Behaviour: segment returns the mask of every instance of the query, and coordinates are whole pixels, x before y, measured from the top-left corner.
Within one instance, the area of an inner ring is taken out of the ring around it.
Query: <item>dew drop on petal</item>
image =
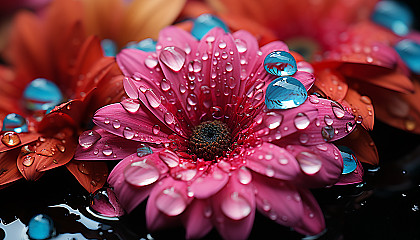
[[[192,106],[193,106],[197,105],[198,101],[198,100],[197,96],[193,93],[192,93],[188,95],[187,100],[188,104]]]
[[[159,56],[160,60],[168,67],[174,71],[177,72],[181,70],[186,60],[186,55],[185,51],[179,48],[174,46],[169,46],[171,47],[165,47],[161,52]]]
[[[245,41],[241,39],[235,39],[235,42],[237,49],[239,53],[243,53],[247,51],[247,45]]]
[[[220,49],[225,49],[227,45],[225,41],[224,43],[223,41],[218,44],[218,45]]]
[[[161,99],[155,95],[155,94],[151,89],[147,89],[144,94],[149,104],[152,108],[157,108],[159,107],[161,103]]]
[[[138,157],[142,157],[153,153],[152,149],[147,145],[142,143],[141,144],[140,143],[138,147],[137,145],[137,151],[136,149],[137,155]]]
[[[304,172],[309,175],[311,175],[315,174],[320,171],[322,165],[322,161],[320,160],[319,156],[313,153],[302,151],[304,152],[300,152],[296,157],[296,161],[297,160],[303,172]]]
[[[338,103],[333,101],[331,103],[332,110],[336,118],[340,119],[344,117],[345,116],[345,112],[344,108]]]
[[[229,32],[228,28],[224,22],[215,16],[210,14],[202,14],[194,20],[193,26],[191,32],[192,35],[199,40],[206,35],[209,31],[215,27],[219,27],[223,29],[225,32]],[[214,42],[214,38],[212,41],[207,41],[210,42]]]
[[[225,68],[227,72],[231,72],[233,69],[233,65],[231,63],[227,63],[226,66],[226,68]]]
[[[113,120],[112,123],[113,128],[118,129],[122,126],[121,125],[120,121],[116,119],[117,120]]]
[[[164,190],[156,197],[156,201],[155,203],[157,208],[164,213],[169,216],[176,216],[180,214],[184,211],[187,206],[187,203],[185,198],[177,191],[172,187],[173,188],[168,188]]]
[[[8,147],[12,147],[16,146],[21,143],[21,142],[20,138],[18,134],[14,132],[5,132],[2,136],[1,140],[3,144],[7,146]]]
[[[33,164],[34,160],[35,160],[33,156],[27,155],[24,157],[23,158],[22,164],[26,167],[30,167]]]
[[[192,61],[191,60],[189,67],[189,71],[196,73],[200,72],[202,69],[203,65],[201,61],[196,59]]]
[[[280,76],[289,76],[294,74],[297,70],[296,60],[294,58],[291,54],[285,51],[274,51],[267,55],[264,61],[264,67],[267,72],[273,75]]]
[[[137,99],[133,99],[129,98],[122,101],[121,104],[125,110],[131,113],[134,113],[138,111],[140,107],[140,101]]]
[[[281,124],[284,116],[279,113],[272,111],[274,112],[270,112],[266,113],[266,117],[265,117],[264,121],[267,127],[272,130],[276,128]]]
[[[131,139],[135,136],[135,132],[129,127],[125,127],[123,131],[123,136],[127,139]]]
[[[134,162],[127,166],[124,170],[124,180],[132,185],[140,187],[143,186],[149,185],[155,182],[159,179],[160,175],[159,170],[154,166],[149,164],[144,161],[137,161],[139,162]]]
[[[174,116],[171,112],[167,112],[166,114],[165,112],[164,119],[167,124],[173,124],[175,120]]]
[[[245,185],[250,183],[252,180],[252,175],[250,171],[246,168],[244,167],[240,167],[242,168],[238,169],[238,178],[239,182]]]
[[[337,146],[340,151],[343,161],[343,169],[342,174],[348,174],[356,170],[357,166],[356,157],[354,152],[349,148],[345,146]]]
[[[248,201],[237,192],[233,192],[230,196],[223,199],[221,205],[221,209],[224,214],[228,217],[234,220],[240,220],[246,217],[250,214],[252,209],[251,206]]]
[[[146,67],[150,68],[148,69],[153,69],[157,66],[158,62],[158,60],[154,57],[150,55],[151,56],[149,56],[146,58],[144,64],[145,62]]]
[[[335,135],[334,130],[335,129],[331,126],[324,126],[321,130],[321,134],[324,140],[327,141],[331,140],[334,136]]]
[[[333,123],[333,118],[332,120],[331,116],[327,115],[324,115],[324,121],[326,125],[331,126]]]
[[[63,153],[64,153],[66,149],[64,145],[58,144],[56,146],[59,151]]]
[[[24,104],[27,109],[31,111],[45,111],[61,103],[63,99],[62,93],[56,84],[46,79],[41,78],[37,78],[28,84],[25,89],[23,93],[23,98]]]
[[[2,131],[13,131],[17,133],[28,132],[28,126],[25,118],[15,113],[10,113],[4,118],[3,122]]]
[[[170,90],[171,86],[169,82],[165,79],[162,79],[161,83],[160,84],[161,89],[166,92],[166,91]]]
[[[298,80],[292,77],[280,77],[271,82],[268,86],[266,90],[265,104],[266,104],[268,109],[288,109],[297,107],[303,103],[306,99],[308,95],[305,88],[302,83]]]
[[[297,129],[301,130],[305,129],[309,126],[310,122],[310,120],[308,116],[304,113],[299,113],[295,116],[294,120],[294,124]]]
[[[108,156],[112,155],[113,151],[111,147],[108,145],[104,145],[103,149],[102,150],[103,155]]]
[[[78,139],[80,146],[81,146],[86,149],[90,147],[98,141],[101,137],[101,135],[95,131],[93,130],[88,130],[84,132],[79,136],[79,141]]]
[[[159,158],[164,162],[170,167],[174,167],[178,166],[179,162],[179,157],[173,152],[169,150],[165,150],[160,152],[159,153]]]
[[[160,133],[160,126],[159,125],[155,125],[152,127],[152,131],[154,135],[156,135]]]
[[[299,135],[299,141],[303,144],[304,144],[308,143],[309,139],[309,136],[307,134],[303,133]]]

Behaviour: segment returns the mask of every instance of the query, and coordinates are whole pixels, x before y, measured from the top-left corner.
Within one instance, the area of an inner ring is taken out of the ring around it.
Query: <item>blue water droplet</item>
[[[148,145],[144,144],[140,144],[137,149],[137,155],[138,157],[142,157],[153,153],[153,151]]]
[[[101,42],[101,46],[104,54],[105,56],[109,56],[111,57],[116,56],[117,52],[117,47],[116,43],[113,40],[109,39],[103,39]]]
[[[394,48],[396,50],[410,70],[417,74],[420,74],[420,43],[418,43],[408,39],[404,39],[396,44]]]
[[[148,38],[138,42],[134,42],[128,43],[125,47],[125,48],[129,48],[136,49],[146,52],[155,52],[156,50],[156,45],[158,43],[154,40],[150,38]]]
[[[17,133],[28,132],[28,126],[25,119],[21,116],[15,113],[10,113],[12,114],[9,114],[4,118],[3,123],[2,131],[13,131]]]
[[[356,170],[357,166],[357,159],[353,151],[349,148],[345,146],[337,146],[343,159],[343,169],[342,174],[348,174]]]
[[[23,96],[23,101],[26,108],[31,111],[45,111],[52,107],[58,105],[63,99],[62,93],[55,83],[45,79],[41,78],[37,78],[28,84],[24,91]]]
[[[392,31],[396,34],[401,36],[405,35],[409,32],[411,27],[413,23],[413,15],[409,8],[401,3],[393,1],[381,1],[376,4],[374,11],[372,15],[372,20],[378,24],[384,26]]]
[[[215,16],[210,14],[202,14],[194,20],[193,29],[192,27],[191,33],[193,36],[200,40],[204,35],[208,33],[211,29],[215,27],[219,27],[222,28],[228,34],[229,30],[225,23],[221,20]]]
[[[54,228],[53,221],[49,216],[42,214],[38,214],[30,219],[28,226],[28,234],[31,239],[35,239],[39,240],[42,239],[46,239],[52,237],[54,233]]]
[[[267,72],[273,75],[280,76],[289,76],[294,74],[297,70],[297,66],[296,61],[292,55],[288,52],[282,51],[274,51],[267,55],[264,61],[264,67]]]
[[[308,95],[305,88],[302,83],[298,80],[292,77],[279,77],[270,83],[267,88],[266,92],[265,103],[268,109],[288,109],[292,108],[297,107],[303,103],[306,99]]]

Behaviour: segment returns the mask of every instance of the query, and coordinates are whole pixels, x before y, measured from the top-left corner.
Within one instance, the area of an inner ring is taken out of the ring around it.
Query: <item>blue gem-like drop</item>
[[[264,61],[264,67],[267,72],[273,75],[280,76],[289,76],[294,74],[297,70],[297,66],[296,61],[292,55],[288,52],[284,51],[274,51],[267,55]]]
[[[26,121],[25,118],[15,113],[11,113],[6,116],[3,121],[2,131],[13,131],[17,133],[28,132],[28,126]]]
[[[109,39],[104,39],[101,41],[101,45],[104,55],[107,56],[111,57],[116,56],[117,52],[117,46],[115,42],[113,40]]]
[[[45,79],[41,78],[37,78],[28,84],[24,91],[23,96],[23,101],[26,108],[31,111],[45,111],[57,105],[62,102],[63,96],[60,90],[55,83]]]
[[[337,146],[343,159],[343,169],[342,174],[348,174],[356,170],[357,166],[357,159],[354,153],[350,148],[343,146]]]
[[[267,87],[266,92],[265,103],[268,109],[288,109],[297,107],[303,103],[306,99],[308,95],[306,90],[304,86],[300,81],[295,78],[286,76],[287,77],[280,77],[271,82]]]
[[[410,70],[417,74],[420,74],[420,43],[415,42],[409,39],[404,39],[396,44],[394,48],[396,50]]]
[[[156,50],[156,46],[157,42],[154,40],[150,38],[147,38],[137,43],[133,42],[129,43],[125,48],[129,48],[141,50],[145,52],[155,52]]]
[[[373,13],[371,17],[374,22],[387,28],[394,32],[396,34],[401,36],[405,35],[409,32],[411,27],[413,23],[413,15],[409,8],[401,3],[393,1],[379,1],[376,5]]]
[[[205,35],[214,27],[218,27],[222,28],[226,33],[230,32],[226,24],[221,20],[215,16],[210,14],[202,14],[194,20],[193,27],[191,31],[191,34],[199,40]]]
[[[138,157],[142,157],[153,153],[153,151],[148,145],[144,144],[140,144],[137,149],[137,155]]]
[[[47,239],[53,236],[54,232],[54,227],[53,220],[48,216],[44,214],[38,214],[30,219],[28,226],[28,234],[31,239],[41,240],[42,239]]]

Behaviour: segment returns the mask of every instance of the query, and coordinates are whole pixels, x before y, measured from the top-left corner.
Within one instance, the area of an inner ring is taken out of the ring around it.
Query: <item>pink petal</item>
[[[356,160],[357,164],[356,170],[352,172],[347,174],[342,174],[339,180],[336,184],[337,185],[343,185],[359,183],[363,181],[364,170],[361,164],[358,160]]]
[[[310,89],[315,81],[315,78],[313,74],[308,72],[302,71],[298,71],[291,77],[293,77],[300,81],[304,86],[307,91]]]
[[[74,158],[77,160],[119,160],[124,158],[135,152],[139,146],[139,142],[135,141],[128,140],[119,136],[110,133],[103,129],[90,130],[94,131],[102,137],[90,146],[91,147],[85,148],[78,144]],[[105,151],[111,149],[112,149],[112,153],[107,152]]]
[[[213,226],[211,220],[210,215],[206,215],[210,208],[211,204],[208,200],[204,200],[194,199],[188,207],[186,211],[182,216],[182,221],[186,231],[186,239],[198,239],[202,238],[209,233]]]
[[[140,73],[144,74],[148,77],[154,76],[158,79],[160,79],[161,73],[155,72],[152,74],[150,74],[150,70],[147,66],[145,62],[148,58],[152,59],[156,59],[156,53],[144,52],[140,50],[129,48],[127,48],[122,50],[117,54],[116,59],[118,65],[125,76],[129,77],[133,77],[136,73]]]
[[[208,198],[216,193],[222,189],[228,183],[229,177],[227,173],[223,171],[216,167],[208,170],[199,177],[193,181],[189,187],[190,191],[194,194],[194,197],[200,199],[204,199]]]
[[[121,207],[115,195],[115,194],[110,188],[106,188],[106,190],[104,190],[104,195],[100,192],[95,194],[91,203],[90,207],[103,216],[110,217],[119,217],[123,215],[124,211]]]
[[[191,56],[194,56],[197,48],[198,42],[191,34],[177,27],[173,26],[168,26],[160,31],[157,46],[157,51],[158,55],[166,47],[170,47],[174,46],[179,48],[183,50]]]
[[[294,230],[302,234],[311,235],[316,235],[320,233],[325,230],[325,223],[323,213],[316,200],[308,189],[299,189],[300,196],[302,200],[303,206],[303,214],[301,220],[301,225],[294,227]]]
[[[284,180],[292,180],[299,176],[301,172],[300,168],[294,156],[282,148],[273,144],[267,143],[263,143],[261,147],[253,148],[249,156],[246,157],[247,161],[246,166],[250,169],[256,172],[266,176]]]
[[[253,174],[254,179],[253,183],[257,191],[256,200],[258,210],[264,215],[280,224],[285,226],[294,227],[299,225],[304,212],[300,195],[296,187],[288,182],[268,178],[257,174]]]

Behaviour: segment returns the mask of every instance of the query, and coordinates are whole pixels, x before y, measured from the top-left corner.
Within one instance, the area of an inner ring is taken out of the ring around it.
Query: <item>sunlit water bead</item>
[[[127,166],[124,170],[124,175],[125,181],[131,184],[131,185],[139,187],[149,185],[157,181],[160,176],[159,170],[154,166],[150,164],[147,163],[147,160],[141,160],[143,161],[134,162]]]
[[[54,224],[52,219],[48,216],[44,214],[38,214],[30,219],[28,225],[28,229],[27,233],[31,240],[32,239],[39,240],[48,239],[55,235]]]
[[[297,70],[296,60],[294,58],[291,54],[285,51],[274,51],[267,55],[264,61],[264,67],[267,72],[273,75],[280,76],[289,76],[294,74]]]
[[[251,212],[252,208],[249,202],[242,196],[237,192],[233,192],[228,196],[223,199],[221,205],[222,212],[228,217],[234,220],[240,220],[248,216]]]
[[[176,216],[180,214],[185,210],[187,206],[187,202],[185,196],[184,196],[174,188],[170,187],[165,189],[156,197],[155,202],[157,208],[164,213],[169,216]]]
[[[21,143],[21,140],[19,136],[16,132],[6,132],[2,135],[1,140],[1,142],[8,147],[13,147]]]
[[[164,151],[159,152],[159,158],[170,167],[174,167],[178,166],[180,158],[173,152],[168,150],[164,150]]]
[[[229,30],[226,24],[221,20],[215,16],[210,14],[202,14],[194,20],[193,27],[191,31],[191,34],[199,40],[208,32],[215,27],[218,27],[223,29],[226,33],[230,31]]]
[[[104,56],[107,56],[112,57],[116,56],[117,52],[117,46],[115,42],[113,40],[109,39],[104,39],[101,41],[101,45]]]
[[[90,148],[93,145],[101,138],[101,135],[94,130],[88,130],[84,132],[79,136],[79,145],[86,149]]]
[[[165,65],[171,69],[176,72],[180,71],[184,65],[186,60],[186,55],[185,51],[177,47],[173,46],[168,46],[170,47],[165,47],[161,52],[159,56],[160,59]]]
[[[268,86],[266,90],[265,103],[268,109],[288,109],[297,107],[303,103],[306,99],[308,95],[304,86],[300,81],[292,77],[280,77],[271,82]]]
[[[387,28],[394,32],[396,34],[401,36],[405,35],[409,32],[414,20],[413,15],[411,11],[407,6],[400,2],[396,1],[381,1],[376,4],[375,8],[371,17],[374,22]]]
[[[301,152],[295,157],[299,164],[303,172],[309,175],[311,175],[315,174],[320,171],[320,170],[322,166],[322,162],[319,156],[312,152],[308,152],[304,151],[302,152]]]
[[[297,129],[301,130],[305,129],[309,126],[310,122],[310,120],[308,116],[304,113],[299,113],[295,116],[294,120],[294,124]]]
[[[395,49],[401,57],[406,65],[408,66],[410,70],[417,74],[420,74],[420,43],[409,39],[405,39],[403,40],[398,42],[394,47]]]
[[[357,160],[354,152],[349,148],[345,146],[337,146],[343,159],[343,169],[342,174],[348,174],[356,170],[357,166]]]
[[[56,84],[46,79],[41,78],[37,78],[29,83],[26,87],[23,93],[23,99],[24,105],[28,110],[33,111],[45,111],[59,104],[63,100],[63,96],[60,90]]]
[[[140,100],[136,99],[129,98],[122,101],[121,104],[125,110],[131,113],[135,113],[139,110],[140,106]]]
[[[156,41],[150,38],[147,38],[137,43],[133,42],[129,43],[125,48],[129,48],[141,50],[145,52],[155,52],[156,50]]]
[[[12,114],[9,114],[4,118],[3,123],[2,131],[13,131],[17,133],[26,132],[28,132],[28,126],[25,118],[15,113],[10,113]]]

